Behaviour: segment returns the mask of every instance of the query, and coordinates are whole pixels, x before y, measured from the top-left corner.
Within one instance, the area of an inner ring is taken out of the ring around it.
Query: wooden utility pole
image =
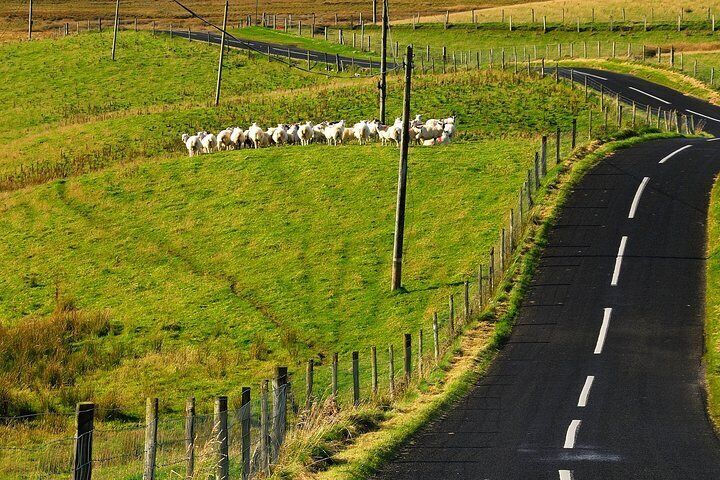
[[[404,235],[408,161],[409,134],[410,101],[412,72],[413,50],[412,45],[408,45],[407,49],[405,65],[405,80],[401,145],[401,151],[398,178],[398,186],[395,229],[392,274],[392,291],[398,290],[401,286],[403,245]]]
[[[32,40],[33,24],[33,0],[29,0],[29,6],[28,27],[28,40]]]
[[[387,48],[388,18],[388,4],[387,0],[383,0],[382,21],[381,50],[380,83],[379,82],[380,96],[380,123],[385,125],[386,117],[386,107],[387,85]]]
[[[372,21],[375,26],[377,23],[377,0],[373,0],[372,5]]]
[[[119,26],[119,10],[120,0],[116,0],[115,18],[114,29],[112,49],[112,59],[114,62],[115,58],[116,48],[117,42],[117,38]]]
[[[221,86],[222,80],[222,74],[224,57],[227,22],[228,12],[229,6],[229,2],[226,0],[224,11],[224,15],[222,32],[221,37],[221,44],[218,70],[218,74],[216,88],[215,102],[215,106],[218,106],[220,101]]]

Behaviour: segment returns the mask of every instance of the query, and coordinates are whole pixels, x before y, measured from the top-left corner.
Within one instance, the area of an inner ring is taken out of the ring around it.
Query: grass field
[[[499,72],[472,72],[415,78],[412,111],[443,116],[458,114],[461,141],[444,149],[412,149],[407,256],[407,295],[389,295],[387,286],[394,208],[397,150],[372,146],[290,148],[246,151],[189,159],[182,154],[179,133],[256,122],[268,125],[282,121],[369,118],[376,115],[374,79],[340,79],[303,89],[318,77],[294,72],[267,60],[247,60],[238,55],[228,61],[228,97],[222,108],[204,107],[212,70],[203,66],[186,74],[177,73],[213,47],[143,34],[125,35],[117,66],[106,65],[95,47],[105,45],[108,37],[96,35],[17,45],[12,54],[26,62],[10,61],[3,68],[11,79],[35,68],[44,73],[45,91],[59,92],[51,101],[40,102],[39,83],[27,85],[16,109],[3,119],[22,132],[3,146],[2,172],[57,158],[112,151],[117,164],[107,170],[4,193],[0,229],[9,240],[0,249],[6,274],[0,282],[0,315],[11,345],[23,345],[24,334],[13,326],[39,321],[50,330],[57,312],[79,312],[80,333],[51,348],[62,353],[29,370],[20,383],[4,382],[6,395],[17,400],[20,410],[65,409],[84,396],[130,410],[142,408],[137,399],[154,392],[175,405],[191,391],[203,399],[268,375],[272,365],[284,361],[295,367],[307,358],[387,341],[387,334],[425,322],[459,280],[472,273],[497,234],[502,218],[514,203],[540,134],[564,126],[587,108],[581,95],[551,81],[540,82]],[[43,65],[42,45],[64,51],[66,65],[79,65],[52,76],[56,64]],[[97,104],[109,114],[62,115],[69,103]],[[400,81],[391,78],[388,106],[391,119],[400,111]],[[90,347],[89,361],[77,362],[71,346],[81,344]],[[236,92],[245,82],[258,93],[251,102]],[[22,355],[4,366],[7,372],[33,360]],[[91,83],[117,85],[96,90],[77,87]],[[138,379],[131,384],[121,379],[132,374]]]
[[[712,195],[709,215],[708,242],[707,292],[705,339],[706,348],[705,357],[706,378],[708,386],[708,411],[716,427],[720,429],[720,182],[716,182]]]

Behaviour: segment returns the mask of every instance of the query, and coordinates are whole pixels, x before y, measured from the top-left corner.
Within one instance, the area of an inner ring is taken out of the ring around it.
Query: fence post
[[[544,178],[545,175],[547,162],[547,143],[548,139],[547,135],[543,135],[541,139],[540,165],[540,172]]]
[[[272,456],[274,462],[278,457],[279,449],[283,442],[285,431],[286,409],[286,391],[288,370],[286,366],[277,366],[275,372],[275,377],[273,381],[273,432],[275,444],[272,447]]]
[[[195,416],[196,412],[195,405],[195,397],[191,397],[186,400],[185,415],[185,436],[186,458],[186,480],[190,480],[194,478],[195,443]]]
[[[77,404],[76,409],[76,428],[74,442],[73,469],[72,476],[72,480],[90,480],[92,475],[92,450],[94,423],[94,413],[95,405],[90,402],[82,402]]]
[[[454,322],[454,298],[453,294],[450,294],[449,299],[449,323],[450,335],[451,339],[454,338],[455,333]]]
[[[420,329],[418,335],[418,377],[421,378],[423,377],[423,331],[424,330]]]
[[[158,424],[158,398],[148,398],[146,401],[146,420],[145,435],[144,458],[144,463],[143,480],[154,480],[155,476],[156,452]]]
[[[371,346],[371,384],[372,394],[375,398],[378,394],[378,381],[377,358],[377,350],[375,346]]]
[[[495,252],[494,247],[491,247],[489,254],[488,278],[489,286],[489,293],[488,297],[491,298],[494,287],[495,262]]]
[[[242,431],[241,444],[242,472],[242,480],[248,480],[250,476],[251,452],[251,439],[250,435],[251,429],[251,392],[250,387],[242,387],[241,394],[241,433]]]
[[[333,355],[332,365],[331,384],[331,392],[334,399],[337,399],[338,389],[338,354],[336,351]]]
[[[559,125],[556,129],[556,164],[557,166],[560,162],[561,157],[560,153],[561,143],[561,131]],[[546,171],[542,173],[545,175]]]
[[[217,480],[229,480],[229,456],[228,427],[227,396],[220,396],[215,398],[214,413],[214,431],[217,442]]]
[[[406,388],[409,384],[411,379],[411,364],[412,360],[411,353],[411,334],[405,332],[404,337],[404,378]]]
[[[573,118],[572,120],[571,141],[571,148],[574,150],[576,147],[577,126],[577,118]]]
[[[393,397],[395,392],[394,364],[394,349],[392,343],[389,346],[389,386],[390,396]]]
[[[540,168],[541,170],[540,163],[540,157],[537,151],[535,152],[534,167],[534,190],[536,191],[539,189],[540,185]]]
[[[270,430],[269,392],[269,381],[264,379],[261,384],[260,423],[260,470],[266,474],[269,472],[270,454],[270,444],[269,440]]]
[[[353,402],[354,406],[358,406],[360,402],[359,374],[359,351],[352,351],[352,364],[353,386]]]
[[[314,372],[314,363],[313,359],[309,359],[307,363],[306,370],[306,409],[310,409],[312,405],[313,388]]]
[[[439,360],[439,340],[438,321],[437,312],[433,312],[433,335],[434,353],[435,363],[437,364]]]

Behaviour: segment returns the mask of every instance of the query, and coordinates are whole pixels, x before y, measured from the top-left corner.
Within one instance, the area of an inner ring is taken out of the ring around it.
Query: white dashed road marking
[[[562,480],[573,480],[573,476],[571,471],[569,470],[559,470],[559,479]]]
[[[612,308],[605,308],[604,311],[603,321],[601,327],[596,345],[594,351],[595,355],[601,354],[603,349],[609,326],[612,310]]]
[[[570,449],[574,448],[577,434],[579,428],[582,420],[572,420],[568,428],[565,439],[564,448],[566,449]]]
[[[720,122],[720,119],[719,119],[712,117],[696,112],[695,111],[686,109],[686,111],[693,114],[716,122]]]
[[[671,158],[682,151],[683,151],[693,146],[691,145],[687,145],[683,147],[682,147],[675,151],[671,153],[659,161],[660,164],[664,164],[666,162]]]
[[[611,282],[611,286],[617,286],[619,279],[620,272],[623,258],[627,242],[628,236],[622,236],[618,252],[616,259],[614,270]]]
[[[633,219],[635,215],[640,199],[645,188],[650,179],[649,177],[644,177],[644,178],[639,186],[632,203],[629,213],[628,218]]]
[[[628,88],[642,94],[659,101],[665,104],[670,104],[671,102],[665,100],[646,92],[641,90],[634,87],[630,87]]]
[[[591,387],[594,381],[595,376],[587,376],[586,380],[580,395],[578,402],[578,407],[586,407]]]

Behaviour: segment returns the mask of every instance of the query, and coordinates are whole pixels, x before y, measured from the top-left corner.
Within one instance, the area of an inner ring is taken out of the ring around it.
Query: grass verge
[[[704,357],[706,373],[708,400],[708,412],[716,428],[720,428],[720,181],[716,181],[711,197],[708,219],[708,248],[706,282],[707,287],[706,294],[706,312],[705,341],[706,349]]]

